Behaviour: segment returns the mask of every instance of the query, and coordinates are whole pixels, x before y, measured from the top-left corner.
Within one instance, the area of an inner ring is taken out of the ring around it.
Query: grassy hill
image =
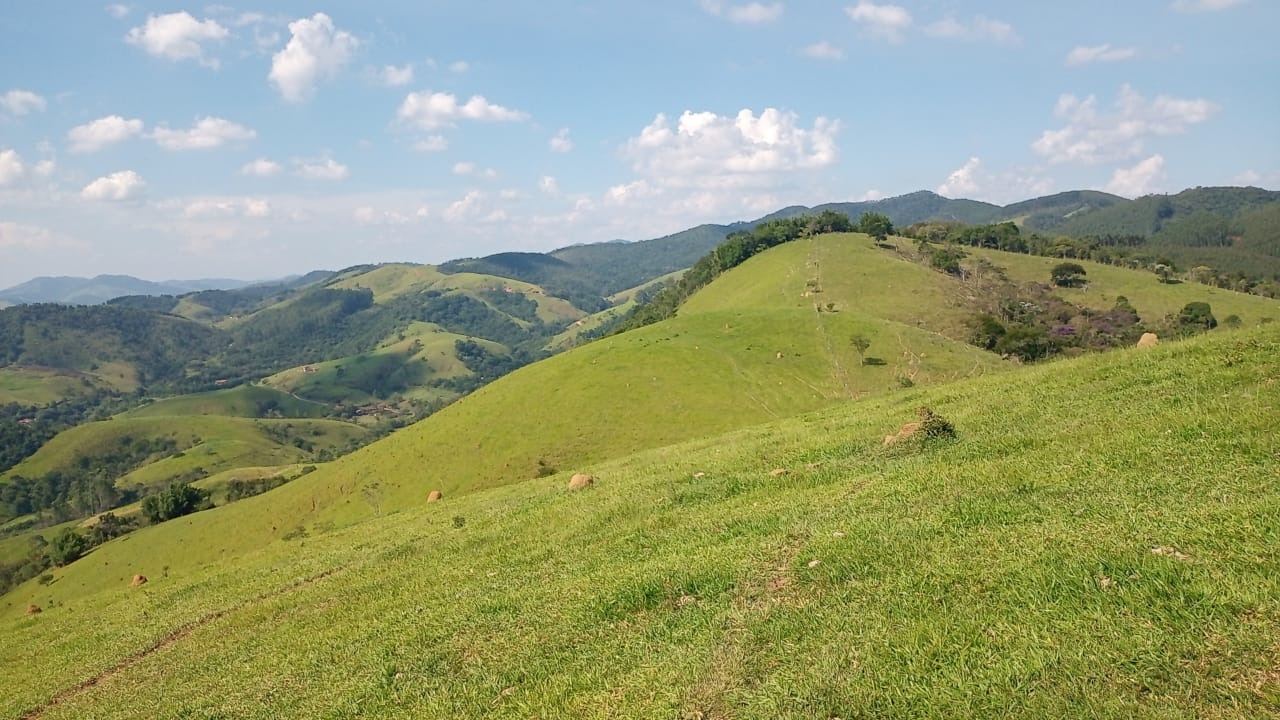
[[[283,391],[256,385],[242,385],[234,388],[186,395],[162,399],[126,413],[123,417],[142,417],[204,415],[216,415],[253,418],[264,417],[315,418],[323,417],[329,408],[320,403],[303,400]]]
[[[104,464],[99,458],[119,455],[131,446],[157,446],[154,452],[141,451],[123,462],[130,470],[117,476],[116,483],[121,488],[142,484],[153,488],[199,470],[200,477],[227,469],[247,466],[280,465],[313,460],[319,451],[337,452],[367,433],[355,424],[329,420],[301,419],[256,419],[210,415],[144,416],[122,416],[111,420],[84,424],[64,431],[44,445],[39,451],[0,476],[0,484],[15,476],[37,478],[53,472],[72,473],[83,467],[96,467]],[[309,451],[298,445],[311,446]]]
[[[320,475],[316,472],[277,491],[110,542],[42,587],[29,585],[10,598],[0,626],[0,713],[10,717],[134,717],[164,710],[174,716],[647,717],[1277,717],[1280,560],[1272,550],[1276,533],[1274,406],[1280,401],[1280,332],[1275,325],[1163,345],[1152,351],[1126,350],[841,403],[815,413],[592,465],[596,487],[570,494],[561,475],[455,497],[347,528],[297,535],[231,562],[163,569],[166,546],[195,550],[222,531],[222,518],[273,505],[274,496]],[[956,424],[958,440],[886,452],[879,439],[909,419],[926,404]],[[135,571],[152,578],[142,589],[127,586]],[[29,601],[43,605],[38,617],[21,614]]]

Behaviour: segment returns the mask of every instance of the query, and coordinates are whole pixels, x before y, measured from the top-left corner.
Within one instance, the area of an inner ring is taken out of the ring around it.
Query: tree
[[[1172,266],[1164,263],[1158,263],[1153,266],[1152,270],[1159,278],[1161,283],[1169,283],[1173,272]]]
[[[867,212],[862,214],[857,225],[857,231],[870,235],[878,242],[884,242],[890,234],[894,233],[894,228],[890,219],[882,213]]]
[[[865,335],[859,334],[852,337],[851,344],[859,356],[861,364],[866,365],[865,353],[871,344],[869,339]]]
[[[1215,328],[1218,323],[1212,313],[1210,305],[1204,302],[1192,302],[1185,305],[1177,317],[1177,324],[1180,331],[1185,334],[1191,334],[1205,331]]]
[[[142,511],[149,521],[154,524],[180,517],[209,507],[209,491],[194,487],[190,485],[178,483],[157,494],[146,497],[142,503]]]
[[[48,548],[48,555],[51,561],[59,567],[64,566],[80,558],[90,547],[89,539],[74,528],[65,528],[56,535]]]
[[[1065,262],[1055,265],[1051,270],[1051,280],[1054,285],[1060,287],[1078,287],[1084,284],[1084,278],[1086,271],[1084,267],[1076,263]]]

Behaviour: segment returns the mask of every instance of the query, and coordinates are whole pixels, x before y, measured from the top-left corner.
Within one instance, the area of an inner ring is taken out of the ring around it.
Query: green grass
[[[76,372],[32,367],[0,367],[0,405],[14,403],[24,405],[45,406],[64,399],[77,397],[94,392],[97,388],[92,376]]]
[[[1274,326],[1064,361],[842,404],[814,413],[600,463],[595,488],[570,494],[563,475],[454,497],[353,526],[270,543],[234,562],[165,566],[164,546],[194,547],[247,522],[278,493],[316,481],[316,472],[272,493],[159,526],[103,546],[43,587],[28,585],[8,597],[0,627],[0,713],[11,718],[41,708],[41,717],[182,717],[718,717],[749,718],[952,717],[1279,718],[1280,492],[1275,408],[1280,401],[1280,331]],[[915,450],[883,451],[878,440],[927,404],[956,423],[958,441]],[[135,571],[153,579],[140,590],[127,587]],[[21,615],[29,601],[46,608],[38,617]],[[44,703],[89,679],[93,684]]]
[[[1112,309],[1118,296],[1126,296],[1145,322],[1157,323],[1169,315],[1176,315],[1188,302],[1208,302],[1220,323],[1227,316],[1234,314],[1240,317],[1244,326],[1258,325],[1265,318],[1280,322],[1280,305],[1275,300],[1231,291],[1188,281],[1170,284],[1161,283],[1152,272],[1136,271],[1084,260],[1070,260],[1086,268],[1087,285],[1082,288],[1058,288],[1054,291],[1075,304],[1102,310]],[[1064,260],[965,247],[971,258],[983,258],[995,265],[1005,268],[1010,279],[1025,282],[1048,283],[1051,268]]]
[[[426,384],[430,379],[468,376],[473,373],[458,359],[455,346],[457,341],[468,339],[465,335],[449,332],[432,323],[415,322],[402,331],[386,339],[370,353],[288,369],[264,379],[261,384],[314,402],[360,404],[376,402],[377,398],[369,390],[376,386],[379,376],[393,376],[400,379],[404,388],[397,394],[401,397],[425,400],[452,400],[457,394],[443,389],[430,387]],[[504,346],[489,340],[475,340],[495,353],[506,353]]]
[[[126,437],[136,440],[172,437],[181,455],[153,458],[151,462],[116,480],[121,487],[136,485],[159,486],[198,468],[210,474],[237,467],[290,464],[311,460],[312,454],[292,445],[295,438],[311,443],[317,449],[339,450],[367,432],[352,423],[329,420],[295,419],[256,420],[245,418],[210,416],[117,417],[111,420],[84,424],[62,432],[51,440],[35,454],[0,476],[0,482],[15,475],[31,478],[40,477],[54,471],[73,472],[80,456],[100,456],[114,451]]]
[[[323,417],[327,410],[325,405],[300,399],[282,391],[257,385],[242,385],[234,388],[180,396],[158,400],[138,409],[125,413],[121,417],[149,417],[195,415],[217,415],[237,417],[261,417],[268,407],[283,417],[304,418],[314,418]]]

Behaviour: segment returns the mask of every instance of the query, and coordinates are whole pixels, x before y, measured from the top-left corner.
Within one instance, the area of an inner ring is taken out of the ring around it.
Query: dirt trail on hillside
[[[155,653],[167,649],[190,635],[197,630],[226,616],[255,604],[281,596],[313,584],[347,569],[349,565],[336,567],[296,581],[285,586],[258,595],[251,599],[230,607],[210,613],[173,630],[149,646],[127,656],[108,669],[58,692],[46,702],[20,716],[21,720],[34,720],[41,717],[58,706],[140,663]]]

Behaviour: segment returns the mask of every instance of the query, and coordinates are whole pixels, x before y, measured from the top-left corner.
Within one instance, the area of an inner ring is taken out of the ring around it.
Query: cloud
[[[55,234],[46,228],[9,222],[0,222],[0,248],[19,247],[32,250],[45,248],[57,244],[63,244]]]
[[[412,64],[407,64],[403,68],[390,65],[384,66],[379,74],[379,79],[382,84],[388,87],[399,87],[412,83],[414,78],[414,70]]]
[[[559,187],[556,178],[552,176],[543,176],[539,179],[538,186],[541,192],[550,195],[559,195]]]
[[[33,111],[43,111],[47,104],[45,99],[36,93],[19,89],[13,89],[0,96],[0,109],[13,116],[21,116],[26,115]]]
[[[635,171],[653,178],[665,178],[667,182],[698,182],[713,178],[723,179],[734,177],[746,182],[748,176],[825,167],[834,163],[838,155],[836,136],[839,130],[839,122],[819,117],[811,130],[800,127],[798,115],[768,107],[757,117],[751,110],[743,109],[734,117],[722,116],[709,112],[684,112],[673,127],[664,114],[660,114],[636,136],[627,142],[623,152],[632,160]]]
[[[32,170],[37,177],[46,179],[52,176],[57,171],[57,163],[53,160],[47,159],[36,163]]]
[[[451,73],[460,74],[466,73],[469,69],[469,64],[465,61],[455,61],[448,66]]]
[[[1248,0],[1176,0],[1169,6],[1174,10],[1187,13],[1222,11],[1244,4]]]
[[[295,160],[296,169],[295,174],[299,177],[311,180],[335,181],[346,179],[349,175],[348,167],[326,157],[326,158],[306,160]]]
[[[990,172],[978,157],[971,157],[962,166],[951,173],[936,189],[937,193],[946,197],[971,199],[1003,204],[1046,195],[1052,191],[1054,184],[1052,179],[1044,175],[1040,168],[1016,168]]]
[[[333,77],[341,67],[348,63],[359,45],[357,38],[345,31],[336,30],[332,19],[324,13],[317,13],[311,18],[298,19],[288,25],[292,36],[285,48],[274,55],[268,78],[278,89],[284,99],[291,102],[300,102],[311,98],[319,79]]]
[[[150,55],[176,61],[193,60],[206,67],[219,68],[219,61],[215,58],[206,58],[204,43],[224,41],[231,33],[217,21],[210,19],[198,21],[186,11],[163,15],[149,15],[143,26],[132,28],[125,37],[126,42],[141,48]]]
[[[260,158],[243,165],[240,169],[240,174],[246,176],[265,178],[277,175],[282,169],[280,164],[264,158]]]
[[[728,4],[720,0],[703,0],[702,7],[708,13],[717,17],[723,17],[735,23],[748,24],[758,24],[774,22],[781,18],[785,10],[783,3],[779,2],[764,3],[758,2],[751,2],[743,4]]]
[[[827,41],[820,41],[820,42],[807,46],[800,51],[802,54],[811,58],[825,60],[843,60],[845,56],[844,51]]]
[[[107,146],[124,141],[141,134],[145,128],[141,119],[126,119],[118,115],[113,115],[100,118],[83,125],[72,128],[68,133],[69,148],[72,153],[94,152]]]
[[[422,152],[440,152],[448,149],[449,145],[447,138],[441,135],[432,135],[415,143],[413,147],[416,150]]]
[[[1130,168],[1120,168],[1116,169],[1111,180],[1106,189],[1111,193],[1132,198],[1148,194],[1154,191],[1156,185],[1164,180],[1164,159],[1161,155],[1157,154],[1143,160]]]
[[[20,156],[16,151],[9,149],[0,151],[0,187],[14,184],[24,176],[25,172],[25,168]]]
[[[1191,126],[1205,122],[1217,111],[1218,107],[1206,99],[1180,99],[1162,95],[1149,101],[1127,85],[1122,85],[1112,113],[1099,112],[1096,96],[1091,95],[1082,100],[1071,94],[1063,94],[1056,104],[1055,115],[1067,121],[1065,127],[1057,130],[1046,130],[1032,145],[1033,150],[1053,163],[1097,164],[1128,159],[1142,154],[1147,137],[1183,135]]]
[[[1010,24],[1002,21],[989,19],[982,16],[978,16],[966,22],[948,17],[926,26],[923,30],[928,36],[974,42],[988,42],[1007,45],[1017,45],[1021,40]]]
[[[88,184],[81,192],[81,197],[90,200],[124,202],[140,200],[147,184],[138,173],[130,170],[117,172],[107,176],[99,178]]]
[[[473,176],[488,179],[495,179],[498,175],[497,171],[493,169],[479,169],[474,162],[466,161],[456,163],[452,169],[453,174],[461,176]]]
[[[1072,49],[1068,54],[1065,62],[1067,66],[1072,67],[1102,62],[1113,62],[1131,59],[1137,56],[1137,50],[1133,48],[1114,48],[1109,44],[1094,46],[1078,46]]]
[[[979,185],[976,177],[982,163],[978,157],[971,157],[965,164],[950,174],[944,182],[937,187],[936,192],[940,195],[953,198],[966,197],[978,191]]]
[[[130,13],[130,9],[128,6],[121,4],[110,4],[105,7],[106,12],[117,19],[121,19],[125,17]]]
[[[403,225],[412,221],[411,217],[395,211],[388,210],[378,211],[370,206],[359,206],[352,213],[353,220],[362,225],[375,226],[390,226]],[[420,218],[426,217],[429,213],[425,207],[420,207],[415,215]]]
[[[196,200],[186,204],[183,208],[182,215],[189,219],[214,218],[263,218],[270,217],[272,213],[272,207],[267,199],[247,198],[208,198]]]
[[[1280,187],[1280,170],[1268,171],[1264,173],[1253,169],[1249,169],[1232,178],[1232,184],[1239,186],[1251,186],[1268,188],[1273,189]]]
[[[869,189],[860,199],[861,201],[868,202],[872,202],[880,200],[885,197],[884,193],[877,189]]]
[[[435,130],[440,128],[454,126],[458,120],[467,120],[491,122],[511,122],[522,121],[528,118],[528,113],[489,103],[483,96],[475,95],[461,105],[453,94],[422,92],[407,95],[398,112],[399,119],[411,123],[424,130]]]
[[[215,148],[229,142],[253,140],[257,135],[256,131],[222,118],[206,117],[198,120],[190,130],[173,130],[166,127],[157,128],[150,134],[160,147],[169,150],[182,150]]]
[[[569,128],[561,128],[556,136],[550,139],[549,146],[552,151],[558,153],[566,153],[571,152],[574,148],[574,144],[569,137]]]
[[[868,0],[860,0],[856,6],[845,8],[846,14],[855,22],[865,26],[873,33],[893,43],[902,42],[905,31],[914,23],[910,14],[904,7],[889,4],[878,5]]]

